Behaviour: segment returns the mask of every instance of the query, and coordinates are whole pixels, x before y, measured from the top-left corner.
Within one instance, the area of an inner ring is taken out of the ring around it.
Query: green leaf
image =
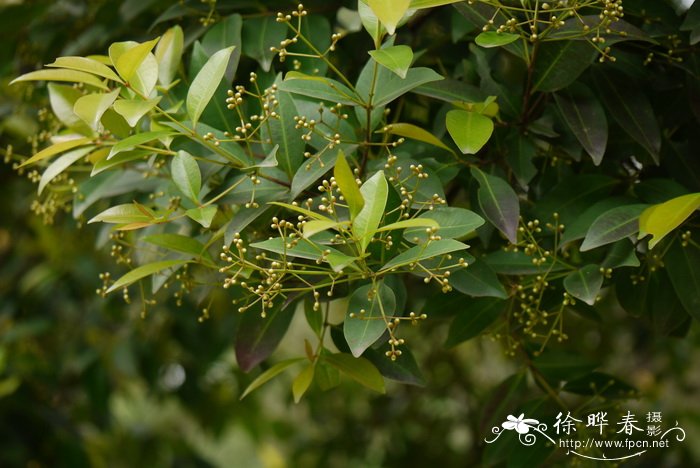
[[[419,9],[430,8],[445,5],[462,2],[464,0],[411,0],[410,7],[412,9]]]
[[[628,240],[623,239],[613,244],[609,250],[601,266],[605,268],[617,268],[629,266],[632,267],[636,267],[640,266],[640,262],[635,253],[635,244]]]
[[[304,237],[309,238],[318,233],[331,229],[335,229],[341,226],[345,225],[346,227],[350,223],[346,221],[320,220],[311,220],[305,222],[303,226],[303,233]]]
[[[452,103],[471,103],[483,101],[486,97],[486,94],[482,92],[479,88],[457,80],[447,78],[443,80],[426,83],[412,90],[416,94],[427,96],[436,99]]]
[[[569,380],[585,374],[598,367],[596,362],[580,354],[568,353],[559,350],[555,351],[549,349],[533,359],[533,363],[537,370],[543,374],[543,376],[552,381],[558,381]]]
[[[44,170],[38,185],[38,193],[40,196],[44,189],[53,179],[64,171],[74,163],[84,157],[84,156],[95,148],[94,146],[89,146],[74,150],[64,154],[56,160]]]
[[[360,189],[361,195],[365,203],[353,221],[352,229],[360,244],[360,250],[363,254],[379,226],[383,216],[388,196],[388,186],[383,171],[379,171],[364,183]]]
[[[587,251],[622,239],[638,232],[639,228],[639,224],[638,220],[641,214],[649,205],[636,204],[617,207],[607,211],[600,215],[593,223],[590,227],[580,248],[581,251]]]
[[[410,91],[424,84],[439,81],[444,79],[441,75],[429,68],[421,67],[408,69],[405,79],[389,73],[386,78],[376,83],[374,96],[371,104],[376,108],[386,105]]]
[[[266,151],[270,151],[272,145],[279,145],[279,150],[277,155],[280,168],[291,178],[304,161],[305,142],[302,138],[303,134],[302,130],[297,128],[296,122],[294,118],[299,114],[291,94],[284,91],[277,91],[276,98],[278,103],[277,107],[270,109],[278,114],[279,118],[271,119],[261,128],[263,141],[270,139],[271,143],[263,145]]]
[[[298,403],[302,397],[306,392],[310,386],[313,381],[315,371],[315,367],[313,363],[309,363],[297,376],[294,380],[292,386],[292,390],[295,403]]]
[[[462,110],[452,110],[447,113],[446,120],[447,129],[453,139],[463,154],[476,154],[489,140],[493,132],[494,126],[492,120],[479,113]]]
[[[410,138],[453,152],[450,148],[430,132],[422,128],[412,124],[406,123],[393,123],[386,126],[379,132],[383,133],[387,133],[404,137]]]
[[[240,14],[234,14],[224,18],[212,27],[207,30],[201,41],[201,47],[205,51],[207,56],[211,56],[217,51],[227,47],[234,46],[235,48],[232,53],[225,74],[226,79],[229,83],[233,82],[238,66],[242,49],[242,34],[243,20]]]
[[[282,299],[271,309],[267,309],[265,318],[252,309],[242,313],[234,343],[236,358],[238,365],[244,372],[248,372],[271,355],[277,347],[287,331],[293,317],[293,308],[284,308],[281,304]]]
[[[192,82],[188,91],[186,102],[187,111],[193,126],[197,124],[201,115],[209,102],[214,95],[224,75],[230,58],[234,48],[230,47],[221,50],[212,55],[198,73]]]
[[[142,206],[131,203],[132,204],[123,204],[114,206],[107,209],[89,220],[88,224],[96,222],[101,222],[117,224],[137,223],[142,222],[148,223],[154,220],[155,216],[144,210]]]
[[[487,31],[479,34],[475,39],[475,43],[480,46],[486,48],[500,47],[511,43],[519,39],[521,37],[516,34],[504,33],[493,31]]]
[[[565,288],[568,293],[575,298],[581,300],[590,306],[594,305],[603,283],[603,276],[598,265],[591,264],[583,267],[573,272],[566,277],[563,282]]]
[[[460,310],[450,326],[447,339],[445,343],[445,347],[452,347],[478,336],[501,316],[505,312],[508,302],[500,299],[490,298],[479,298],[465,302],[464,308]]]
[[[570,223],[566,225],[560,241],[562,247],[573,241],[585,238],[586,235],[593,222],[602,214],[614,208],[631,204],[633,204],[636,200],[630,197],[607,197],[593,204],[582,212],[578,213],[576,218]]]
[[[242,42],[243,54],[256,60],[264,71],[269,71],[271,67],[273,58],[277,54],[269,49],[272,47],[280,48],[280,42],[286,38],[287,32],[287,26],[282,23],[278,23],[274,17],[269,15],[247,18],[242,25]]]
[[[355,176],[348,163],[342,150],[339,150],[334,169],[334,174],[335,180],[344,198],[348,205],[351,220],[354,220],[360,212],[365,204],[364,199],[356,182]]]
[[[483,261],[476,261],[471,263],[465,268],[460,268],[451,272],[449,280],[454,289],[464,294],[475,297],[492,297],[505,299],[509,296],[493,270]]]
[[[129,151],[135,149],[137,146],[154,141],[154,140],[165,139],[176,134],[171,131],[153,131],[151,132],[144,132],[135,134],[117,142],[111,149],[107,159],[109,159],[123,151]]]
[[[380,373],[369,361],[364,358],[355,358],[349,354],[337,353],[338,354],[323,355],[322,359],[329,364],[337,369],[342,373],[366,387],[379,393],[385,393],[384,381]]]
[[[275,238],[251,244],[252,247],[273,252],[285,256],[302,258],[312,260],[320,260],[324,251],[330,252],[326,255],[325,259],[335,271],[339,271],[353,263],[356,259],[342,253],[334,248],[324,245],[317,244],[309,239],[301,239],[296,245],[289,247],[282,238]]]
[[[182,29],[179,25],[175,25],[166,31],[161,38],[156,47],[154,55],[158,63],[158,80],[161,85],[167,87],[172,83],[181,62],[184,45],[184,37]]]
[[[473,176],[479,183],[480,187],[477,193],[480,208],[488,220],[493,225],[503,233],[511,243],[515,244],[517,241],[517,230],[520,213],[520,209],[517,196],[508,183],[498,177],[487,174],[474,167],[470,170]]]
[[[304,360],[304,358],[294,358],[279,362],[274,365],[262,373],[251,382],[240,397],[240,400],[244,399],[249,394],[289,368],[290,367]]]
[[[76,101],[74,107],[74,113],[79,117],[91,128],[97,131],[100,120],[107,109],[111,107],[119,94],[120,90],[116,89],[109,93],[94,93],[83,96]]]
[[[313,211],[291,204],[279,202],[269,202],[270,205],[274,205],[282,207],[295,212],[300,213],[307,217],[311,219],[315,219],[323,221],[333,221],[332,219]]]
[[[343,330],[346,341],[353,355],[358,357],[381,337],[387,329],[388,317],[396,314],[396,299],[392,290],[382,282],[378,282],[376,289],[372,283],[356,289],[350,297],[348,307],[343,326]]]
[[[537,59],[534,63],[533,78],[533,89],[537,91],[550,92],[564,88],[574,82],[593,62],[597,53],[586,41],[567,40],[563,41],[541,43],[538,49]]]
[[[343,84],[333,79],[322,77],[306,75],[299,72],[291,71],[286,74],[285,79],[278,87],[281,91],[286,91],[294,94],[298,94],[330,102],[334,104],[338,103],[351,106],[355,106],[363,101],[351,90]]]
[[[159,38],[136,45],[118,53],[116,50],[119,47],[116,43],[110,46],[109,52],[116,70],[126,83],[130,83],[136,75],[139,68],[155,46],[159,39]]]
[[[605,152],[608,138],[608,125],[604,110],[602,106],[591,91],[582,84],[578,83],[554,94],[555,101],[565,121],[578,140],[593,160],[595,165],[599,165]]]
[[[188,262],[182,260],[167,260],[143,265],[132,270],[121,277],[106,291],[108,294],[121,288],[126,287],[141,279],[167,269],[181,266]]]
[[[110,89],[98,78],[91,74],[75,70],[61,69],[46,69],[28,73],[12,80],[10,84],[27,81],[58,81],[82,83],[106,90]]]
[[[114,110],[122,116],[128,123],[131,127],[135,127],[140,119],[147,113],[151,111],[160,101],[162,97],[160,96],[156,98],[144,100],[140,99],[127,100],[123,99],[114,102]]]
[[[691,244],[683,247],[679,241],[675,241],[671,246],[664,257],[664,263],[668,276],[677,296],[687,313],[697,320],[700,320],[700,249]]]
[[[598,73],[594,76],[600,97],[608,111],[619,125],[626,132],[646,150],[655,162],[659,163],[661,144],[661,137],[658,123],[653,109],[646,94],[627,77],[612,77],[608,74]]]
[[[694,193],[671,199],[663,203],[654,205],[647,208],[641,215],[639,219],[639,237],[640,239],[650,234],[653,236],[649,241],[649,248],[652,249],[668,234],[683,223],[692,213],[700,207],[700,193]]]
[[[73,110],[75,102],[84,94],[80,91],[72,86],[49,83],[47,87],[52,110],[56,117],[67,127],[78,127],[84,129],[86,134],[91,134],[90,130],[86,127],[83,121],[75,114]]]
[[[397,26],[410,6],[411,0],[367,0],[367,3],[375,14],[387,30],[390,35],[393,35]]]
[[[495,273],[506,275],[534,275],[546,272],[550,273],[567,269],[565,266],[558,262],[554,263],[550,258],[542,264],[536,265],[532,262],[532,256],[526,254],[521,250],[516,252],[510,251],[497,250],[488,254],[482,258]]]
[[[471,211],[463,208],[451,207],[437,207],[432,210],[427,211],[423,213],[417,218],[418,220],[427,219],[434,220],[438,228],[437,235],[444,239],[449,238],[458,239],[464,237],[473,232],[479,227],[484,224],[483,218]],[[404,234],[404,238],[410,242],[415,243],[423,243],[428,239],[428,235],[425,229],[407,229]]]
[[[60,142],[48,147],[37,153],[19,166],[20,168],[43,160],[72,149],[92,143],[92,139],[88,138],[79,138]]]
[[[438,222],[433,219],[429,218],[420,218],[407,219],[399,221],[380,227],[376,232],[382,232],[400,229],[415,228],[440,228]],[[425,232],[425,229],[422,230]]]
[[[537,148],[531,139],[523,135],[518,134],[508,141],[506,160],[509,166],[512,170],[519,184],[523,189],[527,190],[532,179],[537,175],[538,171],[533,161],[537,154]]]
[[[201,174],[199,166],[197,162],[192,155],[184,151],[180,151],[173,157],[171,165],[171,173],[173,181],[179,190],[189,198],[196,203],[198,200],[201,187]]]
[[[172,251],[187,254],[193,257],[200,257],[206,253],[204,244],[197,240],[191,237],[179,234],[169,233],[163,233],[159,234],[155,234],[142,237],[140,240]]]
[[[124,83],[111,68],[95,60],[85,57],[69,56],[67,57],[59,57],[52,63],[47,65],[47,67],[59,68],[76,70],[97,75],[120,83]]]
[[[619,182],[615,179],[608,176],[596,174],[578,174],[565,178],[542,197],[534,207],[536,216],[541,220],[552,221],[554,212],[558,214],[560,222],[567,225],[573,222],[590,206],[610,193]]]
[[[403,252],[392,259],[381,268],[378,272],[384,272],[396,268],[418,262],[435,257],[448,254],[457,251],[466,250],[469,246],[453,239],[445,239],[415,246]]]
[[[385,30],[379,21],[376,15],[368,5],[367,6],[366,0],[361,0],[357,2],[358,12],[362,25],[372,38],[375,44],[380,43],[381,36],[384,34]]]
[[[195,221],[201,225],[205,228],[209,228],[218,210],[217,205],[210,205],[205,207],[199,207],[188,209],[185,213],[189,218]]]
[[[370,347],[364,352],[363,356],[376,366],[383,377],[408,385],[414,385],[420,387],[426,387],[426,382],[413,354],[409,348],[404,346],[401,347],[402,354],[395,360],[387,358],[386,352],[391,350],[390,344],[386,343],[376,349]]]
[[[396,46],[391,46],[376,50],[372,50],[368,52],[375,61],[388,69],[403,79],[407,77],[407,72],[413,60],[413,51],[409,46],[403,45]]]

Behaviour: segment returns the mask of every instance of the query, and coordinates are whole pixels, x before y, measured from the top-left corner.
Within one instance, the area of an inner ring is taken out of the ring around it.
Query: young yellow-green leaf
[[[649,241],[649,248],[652,249],[668,234],[680,225],[696,210],[700,207],[700,193],[695,193],[674,198],[663,203],[654,205],[646,209],[639,218],[639,239],[651,234],[652,238]]]
[[[517,229],[520,213],[520,209],[518,197],[508,183],[499,177],[487,174],[475,167],[471,169],[472,174],[477,180],[480,186],[477,194],[479,205],[483,213],[490,222],[506,236],[511,243],[515,244],[517,241]]]
[[[420,9],[429,8],[451,4],[456,3],[463,1],[464,0],[411,0],[410,8],[415,9]]]
[[[457,239],[464,237],[473,232],[479,227],[484,224],[484,219],[472,211],[463,208],[453,207],[436,207],[435,209],[423,212],[417,219],[420,220],[433,220],[438,228],[437,235],[444,239],[448,238]],[[406,230],[403,237],[410,242],[415,243],[423,243],[427,241],[429,236],[425,229],[416,228]]]
[[[75,128],[78,132],[83,133],[88,135],[92,133],[91,131],[84,123],[74,112],[74,104],[84,93],[72,86],[53,83],[49,83],[47,86],[52,111],[57,118],[68,128]]]
[[[39,196],[48,183],[74,163],[80,159],[95,148],[94,146],[89,146],[77,149],[64,154],[47,167],[43,173],[39,182],[38,189]]]
[[[487,31],[479,34],[475,39],[475,43],[481,47],[488,48],[498,47],[509,44],[519,39],[521,37],[517,34],[501,33],[494,31]]]
[[[141,65],[150,53],[160,38],[156,38],[156,39],[136,45],[120,53],[114,64],[115,67],[120,76],[128,83],[133,79]],[[110,58],[112,55],[112,49],[115,45],[113,44],[110,48]]]
[[[609,210],[600,215],[592,224],[589,229],[580,248],[581,251],[585,251],[620,240],[638,232],[639,228],[639,224],[638,220],[642,212],[646,209],[648,205],[638,204],[615,207]]]
[[[86,95],[80,98],[75,102],[74,109],[74,113],[82,119],[93,130],[97,131],[100,124],[100,120],[105,112],[111,107],[119,94],[120,90],[116,89],[109,93],[95,93]]]
[[[363,254],[375,233],[378,228],[384,213],[388,196],[388,186],[383,171],[379,171],[363,184],[360,191],[365,202],[363,207],[354,219],[352,229],[359,242]]]
[[[320,232],[325,231],[329,229],[334,229],[344,225],[348,225],[350,223],[347,221],[339,221],[341,222],[330,220],[311,220],[305,222],[303,228],[303,233],[304,237],[308,238]]]
[[[88,138],[79,138],[60,142],[46,148],[37,153],[19,166],[20,168],[37,162],[72,149],[92,143],[92,139]]]
[[[492,120],[479,113],[461,110],[452,110],[447,113],[446,120],[446,124],[448,131],[462,153],[467,154],[476,154],[486,143],[490,138],[493,132],[494,126]]]
[[[105,210],[88,221],[88,224],[96,222],[102,222],[116,224],[121,224],[145,222],[151,222],[156,218],[153,214],[146,210],[142,206],[131,203],[129,204],[116,205]]]
[[[138,267],[119,278],[106,292],[109,293],[121,288],[126,287],[141,279],[167,269],[184,265],[188,261],[180,260],[169,260],[167,261],[155,262]]]
[[[598,265],[590,264],[570,274],[564,279],[563,283],[566,290],[571,296],[584,302],[589,305],[594,305],[603,283],[603,276]]]
[[[411,0],[367,0],[367,3],[378,18],[387,30],[390,35],[393,35],[398,24],[409,8]]]
[[[357,358],[344,353],[323,355],[322,359],[329,364],[337,369],[342,373],[358,382],[364,386],[380,393],[385,393],[385,387],[383,378],[375,366],[370,363],[367,359],[361,357]]]
[[[440,228],[438,222],[433,219],[427,218],[422,218],[418,218],[408,219],[400,221],[383,226],[379,228],[376,232],[382,232],[389,231],[397,229],[416,228]]]
[[[176,25],[165,32],[156,47],[154,54],[158,63],[158,80],[162,86],[169,86],[173,80],[181,61],[184,44],[184,39],[183,32],[180,26]]]
[[[195,126],[204,110],[216,91],[225,73],[229,60],[234,49],[232,46],[217,52],[211,56],[198,73],[192,82],[188,91],[186,102],[187,111],[193,126]]]
[[[84,57],[74,56],[69,56],[67,57],[59,57],[52,63],[47,65],[47,67],[69,69],[76,70],[97,75],[120,83],[124,83],[113,70],[104,64],[96,60]]]
[[[413,61],[413,51],[409,46],[403,45],[399,45],[395,46],[390,46],[382,49],[372,50],[368,52],[375,61],[388,69],[402,78],[406,78],[407,72]]]
[[[201,174],[199,166],[197,162],[193,156],[186,152],[181,150],[173,158],[171,165],[171,173],[173,181],[180,191],[193,201],[197,203],[201,187]]]
[[[138,122],[143,116],[154,108],[161,101],[161,96],[157,97],[158,98],[144,100],[140,99],[127,100],[125,99],[117,100],[114,104],[114,110],[122,116],[128,123],[131,127],[135,127]]]
[[[450,148],[430,132],[422,128],[412,124],[406,123],[393,123],[386,126],[379,132],[388,133],[404,137],[410,138],[453,152]]]
[[[211,206],[193,208],[186,211],[186,215],[191,219],[195,221],[201,225],[205,228],[209,228],[217,212],[217,205],[209,205]]]
[[[280,202],[269,202],[269,204],[278,206],[297,212],[306,216],[313,219],[324,221],[332,221],[332,219],[307,209],[294,205],[286,203]]]
[[[385,31],[376,15],[365,1],[367,0],[362,0],[357,2],[359,16],[362,24],[365,29],[370,35],[374,41],[375,44],[380,44],[380,39]]]
[[[413,263],[458,251],[468,249],[469,246],[461,242],[451,239],[442,239],[444,240],[433,241],[427,244],[423,244],[415,246],[403,252],[392,259],[378,271],[383,272]]]
[[[292,390],[295,403],[298,403],[302,397],[306,392],[310,386],[313,380],[315,371],[315,367],[313,363],[309,363],[297,376],[294,380],[292,384]]]
[[[91,74],[76,70],[62,69],[45,69],[28,73],[14,79],[10,84],[26,81],[60,81],[82,83],[106,90],[110,89],[98,78]]]
[[[240,397],[241,401],[249,394],[292,366],[304,360],[304,358],[294,358],[279,362],[268,369],[251,382]]]
[[[175,134],[174,132],[167,130],[158,130],[160,131],[145,132],[132,135],[116,143],[111,149],[107,159],[109,159],[120,153],[120,152],[133,150],[138,146],[155,140],[168,138]]]
[[[356,182],[355,176],[348,163],[342,150],[339,150],[334,170],[334,176],[340,190],[348,205],[351,221],[360,213],[365,203],[364,199]]]
[[[359,357],[369,347],[373,344],[383,335],[387,328],[388,317],[394,315],[396,311],[396,300],[393,290],[382,282],[378,282],[376,291],[372,284],[365,285],[355,290],[350,297],[347,312],[344,320],[343,329],[344,337],[354,357]]]

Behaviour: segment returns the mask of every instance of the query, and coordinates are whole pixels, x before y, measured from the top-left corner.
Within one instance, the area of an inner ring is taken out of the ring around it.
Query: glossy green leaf
[[[120,51],[122,53],[113,53],[113,49],[119,46],[113,44],[110,48],[110,57],[114,56],[113,63],[119,75],[123,78],[125,82],[130,83],[136,75],[137,71],[147,57],[158,42],[159,38],[150,41],[135,45],[126,50]]]
[[[114,102],[114,110],[122,116],[128,123],[131,127],[135,127],[140,119],[147,113],[151,111],[160,101],[161,97],[160,96],[156,98],[144,100],[138,99],[129,100],[121,99]]]
[[[67,82],[82,83],[106,90],[110,89],[98,78],[91,74],[75,70],[63,69],[44,69],[24,74],[19,77],[12,80],[10,84],[27,81],[60,81]]]
[[[181,62],[182,54],[184,46],[184,37],[182,29],[179,25],[175,25],[164,33],[157,45],[155,50],[154,55],[158,63],[158,81],[163,86],[169,86],[173,81]]]
[[[386,352],[391,350],[391,346],[387,343],[377,348],[369,348],[364,352],[363,356],[371,362],[379,371],[383,377],[404,384],[422,387],[426,387],[426,381],[416,360],[409,347],[402,346],[401,349],[402,354],[395,360],[387,358]]]
[[[591,264],[583,267],[571,273],[565,278],[563,283],[566,290],[573,297],[582,301],[591,306],[595,304],[597,298],[603,283],[603,276],[598,265]]]
[[[286,333],[293,317],[293,308],[284,308],[279,302],[271,309],[266,309],[266,316],[262,317],[256,310],[250,309],[242,313],[234,343],[236,358],[239,367],[246,373],[266,359],[273,353]]]
[[[354,106],[363,101],[351,90],[343,84],[330,78],[321,77],[306,75],[299,72],[290,71],[286,74],[285,79],[279,86],[280,90],[302,95],[325,101],[328,101],[334,104],[338,103],[351,106]]]
[[[69,56],[67,57],[59,57],[52,63],[47,65],[47,67],[69,69],[76,70],[89,73],[121,83],[124,83],[111,68],[95,60],[85,57]]]
[[[549,92],[565,88],[576,80],[593,62],[597,54],[595,50],[585,41],[566,40],[566,41],[546,42],[539,45],[537,59],[535,62],[533,73],[533,90]]]
[[[146,161],[153,153],[148,150],[131,150],[122,152],[111,158],[105,158],[100,160],[95,163],[91,172],[91,177],[118,166],[135,161]]]
[[[199,241],[189,236],[171,233],[162,233],[160,234],[154,234],[143,237],[140,240],[172,251],[190,255],[193,257],[199,257],[205,254],[205,246]]]
[[[649,248],[652,249],[668,234],[683,223],[692,213],[700,207],[700,193],[694,193],[671,199],[663,203],[651,206],[644,211],[639,218],[639,239],[651,234],[653,236],[649,241]]]
[[[332,219],[318,213],[301,207],[296,205],[286,203],[278,202],[271,202],[268,204],[282,207],[295,212],[302,214],[310,219],[315,219],[323,221],[333,221]]]
[[[613,269],[627,266],[634,267],[640,266],[640,262],[635,251],[635,244],[626,238],[613,244],[601,265],[603,268],[613,268]]]
[[[198,73],[192,82],[189,88],[186,101],[186,106],[188,114],[194,126],[196,125],[201,115],[209,102],[214,95],[225,73],[233,48],[229,47],[221,50],[212,55]]]
[[[506,299],[508,295],[505,289],[495,273],[484,261],[476,261],[471,263],[465,268],[460,268],[451,272],[449,280],[454,289],[464,294],[475,297],[493,297],[502,299]]]
[[[412,124],[406,123],[393,123],[386,126],[380,131],[382,132],[418,140],[446,150],[452,152],[452,150],[439,139],[427,130]]]
[[[440,256],[467,249],[469,246],[453,239],[445,239],[415,246],[403,252],[392,259],[383,266],[379,271],[381,272],[388,271],[392,269]]]
[[[519,35],[515,34],[492,31],[486,31],[479,34],[475,39],[475,43],[480,46],[486,48],[500,47],[511,43],[521,38]]]
[[[362,197],[365,202],[364,205],[353,221],[352,227],[353,231],[359,242],[360,247],[360,251],[364,253],[375,233],[384,215],[388,194],[388,186],[383,171],[379,171],[364,183],[360,189]]]
[[[244,398],[255,390],[271,380],[292,366],[304,360],[303,358],[294,358],[279,362],[263,372],[251,382],[240,397],[240,401]]]
[[[83,121],[74,112],[74,104],[84,93],[72,86],[64,85],[53,83],[49,83],[47,87],[52,110],[56,117],[67,127],[83,127],[89,132]]]
[[[198,164],[194,157],[185,151],[180,151],[172,158],[171,169],[171,173],[173,181],[179,190],[194,202],[198,201],[202,180],[200,169]]]
[[[334,170],[334,174],[335,180],[348,206],[350,214],[350,219],[353,221],[360,212],[365,204],[363,196],[356,182],[355,176],[346,159],[344,154],[341,149],[338,153]]]
[[[365,350],[376,342],[386,331],[389,317],[396,314],[396,300],[393,291],[382,282],[378,282],[376,289],[370,284],[357,288],[350,297],[348,307],[343,326],[344,337],[353,355],[358,358]]]
[[[309,363],[297,376],[294,380],[292,384],[292,390],[295,403],[299,402],[310,386],[313,381],[314,376],[315,372],[315,367],[313,363]]]
[[[263,145],[266,151],[270,151],[273,145],[279,145],[279,149],[277,155],[279,166],[291,179],[296,171],[304,163],[304,153],[306,145],[302,137],[304,133],[301,129],[296,128],[296,121],[293,119],[299,114],[291,94],[284,91],[277,91],[276,98],[278,103],[277,107],[273,109],[280,118],[270,119],[267,124],[262,126],[262,136],[264,140],[270,139],[271,143]]]
[[[421,214],[417,219],[427,219],[434,220],[438,228],[436,234],[443,238],[451,238],[458,239],[464,237],[473,232],[479,227],[484,224],[483,218],[471,211],[463,208],[451,207],[438,207]],[[425,229],[407,229],[404,234],[404,238],[410,242],[415,243],[423,243],[428,239],[428,235]]]
[[[668,276],[677,296],[687,313],[697,320],[700,320],[700,249],[690,243],[685,247],[682,246],[680,241],[675,241],[670,247],[664,257],[664,263]]]
[[[403,45],[399,45],[397,46],[391,46],[376,50],[369,51],[370,56],[378,63],[402,78],[406,78],[407,72],[413,61],[413,51],[409,46]]]
[[[105,210],[88,221],[88,224],[96,222],[101,222],[117,224],[122,224],[143,222],[147,223],[153,221],[155,217],[141,206],[132,203],[113,206]]]
[[[340,371],[343,374],[351,378],[366,387],[377,392],[381,393],[385,392],[384,380],[379,372],[369,361],[362,357],[356,358],[349,354],[339,353],[322,356],[323,360]]]
[[[542,264],[533,264],[532,260],[532,256],[526,254],[521,250],[516,252],[510,251],[497,250],[486,255],[478,260],[486,262],[491,269],[498,274],[509,275],[532,275],[541,274],[545,272],[554,272],[568,269],[559,262],[555,263],[550,258]]]
[[[375,44],[380,44],[380,36],[382,36],[385,30],[374,12],[365,1],[362,0],[357,2],[358,12],[362,25],[372,38]]]
[[[519,220],[520,212],[519,202],[516,194],[507,182],[496,176],[489,175],[474,167],[471,170],[472,175],[478,182],[480,186],[477,193],[480,208],[490,223],[503,233],[510,242],[514,244],[517,242],[517,229]]]
[[[426,96],[443,101],[453,103],[463,102],[468,103],[478,102],[482,101],[486,98],[486,94],[482,92],[479,88],[457,80],[446,78],[447,79],[426,83],[412,90],[413,93]]]
[[[58,158],[45,169],[38,184],[38,193],[40,196],[45,187],[56,177],[95,148],[94,146],[88,146],[71,151],[64,154]]]
[[[648,205],[636,204],[617,207],[607,211],[602,214],[592,223],[580,248],[581,251],[587,251],[619,240],[637,233],[639,229],[639,217]]]
[[[322,220],[309,220],[304,223],[303,230],[304,237],[309,238],[316,234],[330,229],[334,229],[344,225],[346,226],[350,223],[346,221]]]
[[[76,138],[78,139],[73,139],[56,143],[40,151],[24,162],[19,166],[20,168],[43,160],[72,149],[92,143],[92,139],[88,138]]]
[[[387,30],[390,35],[393,35],[397,26],[410,6],[411,0],[367,0],[367,3],[375,14]]]
[[[388,74],[385,79],[380,80],[376,83],[374,96],[372,102],[373,106],[378,107],[386,105],[403,95],[424,84],[443,80],[443,77],[432,69],[424,67],[417,67],[408,69],[405,79],[393,74]]]
[[[111,149],[107,159],[109,159],[123,151],[130,151],[141,145],[161,139],[167,139],[175,134],[171,131],[164,131],[160,130],[160,131],[147,132],[137,133],[117,142]]]
[[[452,110],[447,113],[446,120],[447,130],[463,154],[476,154],[489,140],[493,132],[494,126],[492,120],[476,112],[471,112],[463,110]]]
[[[419,217],[419,218],[406,219],[385,225],[376,230],[379,232],[384,232],[398,229],[419,228],[423,228],[424,233],[426,228],[440,228],[438,222],[433,219],[429,218],[423,218]]]
[[[534,163],[534,159],[537,154],[537,149],[532,139],[522,135],[516,135],[508,141],[506,159],[516,178],[519,184],[523,189],[528,190],[530,183],[537,174],[538,170]]]
[[[605,153],[608,137],[608,126],[604,109],[592,92],[582,84],[578,83],[554,94],[555,101],[563,118],[580,143],[591,157],[595,165],[599,165]]]
[[[126,287],[141,279],[171,268],[183,266],[187,262],[183,260],[167,260],[143,265],[132,270],[121,277],[111,285],[107,292],[110,293],[121,288]]]
[[[185,213],[189,218],[195,221],[201,225],[205,228],[209,228],[218,210],[217,205],[210,205],[205,207],[199,207],[188,209]]]
[[[452,347],[478,336],[501,316],[505,312],[508,302],[500,299],[492,298],[480,298],[465,301],[464,307],[459,310],[449,329],[447,339],[445,343],[445,347]]]
[[[280,42],[286,38],[287,32],[287,26],[282,23],[278,23],[273,16],[269,15],[247,18],[242,25],[242,42],[243,54],[256,60],[264,71],[269,71],[276,52],[269,50],[273,47],[279,48]]]
[[[614,208],[627,205],[633,204],[636,200],[630,197],[607,197],[593,204],[583,211],[578,214],[573,221],[566,225],[559,244],[563,247],[573,241],[585,238],[586,235],[593,222],[604,213]]]
[[[320,260],[324,251],[330,252],[325,257],[325,261],[327,261],[335,271],[339,271],[353,263],[355,258],[344,254],[334,248],[324,245],[317,244],[311,240],[305,239],[300,240],[296,245],[289,247],[282,238],[274,238],[260,242],[252,243],[251,247],[269,251],[285,256],[302,258],[312,260]]]
[[[98,130],[98,126],[103,115],[112,105],[119,94],[120,90],[116,89],[109,93],[95,93],[86,95],[80,98],[75,102],[74,109],[74,113],[84,121],[88,126],[94,130]]]

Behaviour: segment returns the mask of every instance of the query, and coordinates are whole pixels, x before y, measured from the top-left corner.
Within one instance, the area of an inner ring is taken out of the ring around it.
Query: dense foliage
[[[605,0],[535,1],[362,0],[300,4],[268,1],[102,2],[41,2],[5,7],[4,26],[23,41],[17,52],[5,46],[3,97],[4,178],[14,201],[4,217],[18,223],[0,232],[4,276],[0,350],[0,369],[3,418],[20,418],[34,400],[60,386],[52,411],[73,423],[34,453],[18,448],[5,454],[11,464],[37,460],[101,464],[110,460],[225,464],[230,449],[272,465],[284,453],[300,464],[362,462],[370,466],[441,459],[445,464],[566,462],[554,447],[526,448],[509,439],[485,447],[481,440],[510,413],[552,420],[559,411],[656,411],[663,391],[692,397],[697,361],[697,321],[700,317],[700,246],[695,211],[700,205],[700,162],[694,152],[700,136],[700,3],[687,10],[673,2]],[[295,418],[330,425],[328,443],[312,454],[303,445],[323,435],[301,430],[303,441],[288,442],[298,425],[264,407],[285,408],[291,397],[310,411]],[[645,458],[670,463],[691,462],[698,449],[683,446]],[[136,432],[141,423],[159,449],[147,456]],[[37,184],[36,199],[30,200],[9,168]],[[382,429],[345,442],[338,439],[367,425]],[[656,354],[669,361],[646,369],[643,360]],[[699,427],[700,408],[693,408],[684,424]],[[58,323],[35,310],[44,307],[68,323]],[[46,416],[37,411],[26,425],[34,428]],[[674,400],[663,407],[672,413],[685,406]],[[361,456],[354,452],[353,442],[370,446]],[[11,18],[37,18],[28,26]],[[388,394],[365,402],[371,391]],[[386,379],[419,388],[387,385]]]

